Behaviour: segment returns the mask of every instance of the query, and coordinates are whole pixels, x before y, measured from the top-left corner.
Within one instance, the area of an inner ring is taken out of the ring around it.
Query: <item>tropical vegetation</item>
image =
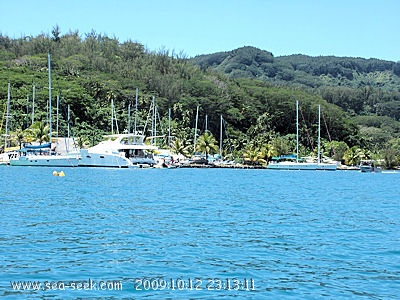
[[[199,137],[195,146],[196,151],[198,151],[202,153],[208,161],[209,154],[215,154],[219,152],[219,147],[216,140],[212,134],[208,131],[207,130],[204,134]]]
[[[178,53],[163,48],[155,51],[148,50],[141,43],[130,40],[122,42],[115,38],[92,31],[83,35],[74,30],[63,34],[57,25],[50,34],[13,38],[0,34],[0,106],[2,117],[1,134],[5,133],[5,120],[8,82],[11,84],[11,130],[16,138],[10,140],[14,146],[31,141],[46,142],[46,128],[49,111],[47,52],[52,56],[53,114],[58,116],[58,136],[66,136],[69,123],[73,135],[83,147],[98,143],[111,129],[111,124],[117,120],[120,133],[132,131],[134,117],[138,128],[148,136],[152,135],[149,114],[155,98],[158,135],[166,136],[166,129],[169,124],[172,138],[169,144],[174,152],[188,155],[198,150],[207,155],[216,153],[220,136],[220,116],[224,119],[223,137],[223,155],[253,165],[264,165],[274,156],[294,152],[296,146],[295,131],[295,100],[300,102],[300,153],[304,156],[314,154],[317,140],[318,104],[322,107],[322,147],[324,154],[350,165],[356,164],[364,157],[384,159],[388,167],[399,166],[400,152],[400,63],[371,59],[330,57],[310,57],[302,55],[275,57],[269,52],[247,46],[232,51],[189,58],[182,52]],[[199,106],[198,144],[194,146],[196,110]],[[111,121],[111,102],[114,103],[115,119]],[[138,112],[134,111],[136,100],[136,89],[138,89]],[[159,146],[166,146],[166,139],[158,139]]]

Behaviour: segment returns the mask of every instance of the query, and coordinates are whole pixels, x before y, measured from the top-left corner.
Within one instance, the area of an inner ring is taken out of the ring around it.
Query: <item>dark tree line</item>
[[[295,100],[300,101],[304,118],[301,131],[313,137],[311,141],[302,135],[302,147],[304,155],[311,151],[316,142],[317,103],[323,105],[324,123],[322,131],[323,138],[345,143],[349,147],[372,147],[373,141],[363,138],[352,116],[371,114],[398,117],[398,92],[376,88],[368,85],[355,88],[337,85],[315,83],[316,88],[311,88],[306,81],[315,79],[317,73],[329,72],[328,76],[334,77],[332,72],[337,72],[337,77],[348,78],[339,70],[328,71],[335,63],[345,69],[351,67],[351,58],[346,64],[331,58],[332,62],[326,69],[322,63],[309,63],[307,57],[294,56],[287,60],[273,57],[272,53],[249,47],[197,58],[193,60],[187,58],[185,54],[163,49],[149,51],[142,44],[129,40],[122,43],[116,38],[92,32],[81,35],[77,30],[62,34],[59,27],[55,26],[50,34],[41,34],[35,37],[24,37],[13,39],[0,34],[0,107],[5,106],[7,95],[7,82],[12,84],[12,130],[24,129],[30,125],[28,116],[31,111],[32,89],[36,86],[35,119],[45,121],[48,96],[47,53],[52,53],[53,96],[60,99],[60,135],[65,134],[67,118],[66,107],[70,105],[72,127],[76,136],[86,138],[93,144],[110,131],[111,100],[115,105],[120,131],[128,128],[128,106],[132,108],[136,97],[136,87],[139,91],[138,104],[139,108],[138,123],[142,130],[146,123],[153,97],[155,97],[160,124],[166,127],[169,108],[172,112],[172,125],[173,135],[188,144],[193,140],[196,109],[199,105],[200,125],[208,118],[208,128],[219,140],[221,114],[227,125],[224,135],[224,151],[240,154],[251,146],[255,149],[275,149],[275,155],[294,150],[291,136],[295,131]],[[376,61],[365,62],[358,59],[359,69],[369,69],[395,68],[396,64]],[[210,70],[213,66],[229,70],[232,78],[223,73]],[[247,73],[253,76],[240,76]]]

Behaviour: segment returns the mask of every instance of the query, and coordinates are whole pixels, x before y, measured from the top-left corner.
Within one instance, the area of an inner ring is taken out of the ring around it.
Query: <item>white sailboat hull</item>
[[[0,165],[8,165],[10,162],[10,160],[7,153],[1,153],[0,156]]]
[[[14,151],[10,152],[8,152],[0,154],[0,165],[9,165],[11,159],[14,159],[18,157],[18,152]]]
[[[77,167],[79,159],[75,156],[61,155],[56,155],[52,156],[46,155],[40,156],[42,155],[29,155],[25,156],[21,156],[14,159],[10,159],[10,166],[34,166],[57,167]]]
[[[319,163],[300,163],[296,162],[282,161],[284,162],[272,163],[268,164],[267,169],[278,170],[322,170],[333,171],[337,170],[337,165],[335,164]]]
[[[317,170],[322,170],[333,171],[337,170],[337,166],[336,164],[320,163],[321,164],[317,164]]]

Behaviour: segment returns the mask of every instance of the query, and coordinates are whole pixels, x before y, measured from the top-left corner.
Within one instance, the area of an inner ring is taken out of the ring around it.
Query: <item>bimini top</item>
[[[18,151],[22,152],[25,152],[39,150],[49,148],[50,150],[51,146],[51,142],[39,145],[24,145],[26,146]]]
[[[297,156],[296,154],[289,154],[287,155],[282,155],[278,157],[272,157],[272,160],[294,160],[298,157]]]

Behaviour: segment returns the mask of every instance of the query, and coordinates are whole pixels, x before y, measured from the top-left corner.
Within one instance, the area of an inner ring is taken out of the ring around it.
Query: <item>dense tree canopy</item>
[[[370,127],[391,131],[390,138],[399,138],[400,132],[397,121],[400,117],[399,92],[390,87],[398,83],[398,64],[379,60],[321,58],[317,61],[302,55],[277,58],[269,52],[250,47],[241,48],[233,51],[188,59],[185,54],[167,50],[149,51],[141,44],[130,40],[122,43],[116,38],[92,32],[82,35],[74,31],[63,34],[57,25],[50,35],[44,34],[33,37],[13,39],[0,34],[0,108],[4,109],[7,101],[7,83],[11,83],[11,131],[24,130],[32,125],[32,103],[35,96],[35,112],[33,122],[40,121],[45,124],[48,117],[48,83],[47,52],[52,56],[53,109],[59,98],[59,135],[65,135],[67,128],[67,110],[69,106],[73,134],[84,144],[94,144],[111,131],[111,101],[113,101],[120,132],[133,129],[134,105],[138,88],[138,104],[137,125],[147,136],[151,135],[149,119],[150,108],[154,96],[158,112],[159,134],[165,135],[169,108],[172,113],[172,134],[176,140],[177,148],[187,149],[193,140],[196,107],[199,106],[199,135],[205,131],[204,121],[207,115],[207,129],[219,140],[221,114],[224,120],[223,143],[224,154],[242,158],[244,153],[266,153],[259,161],[270,159],[268,153],[281,154],[294,150],[292,136],[295,132],[295,101],[299,100],[301,109],[300,129],[302,154],[311,154],[316,146],[318,111],[316,106],[321,105],[323,113],[322,136],[327,143],[343,143],[348,147],[369,148],[378,154],[381,149],[385,149],[389,138],[377,139],[372,138],[372,132],[363,130]],[[378,76],[385,84],[385,88],[378,86]],[[373,119],[353,119],[357,116],[369,116]],[[230,77],[209,68],[229,73]],[[379,115],[387,119],[378,123]],[[327,154],[333,156],[328,148]],[[2,113],[4,121],[5,109]]]

